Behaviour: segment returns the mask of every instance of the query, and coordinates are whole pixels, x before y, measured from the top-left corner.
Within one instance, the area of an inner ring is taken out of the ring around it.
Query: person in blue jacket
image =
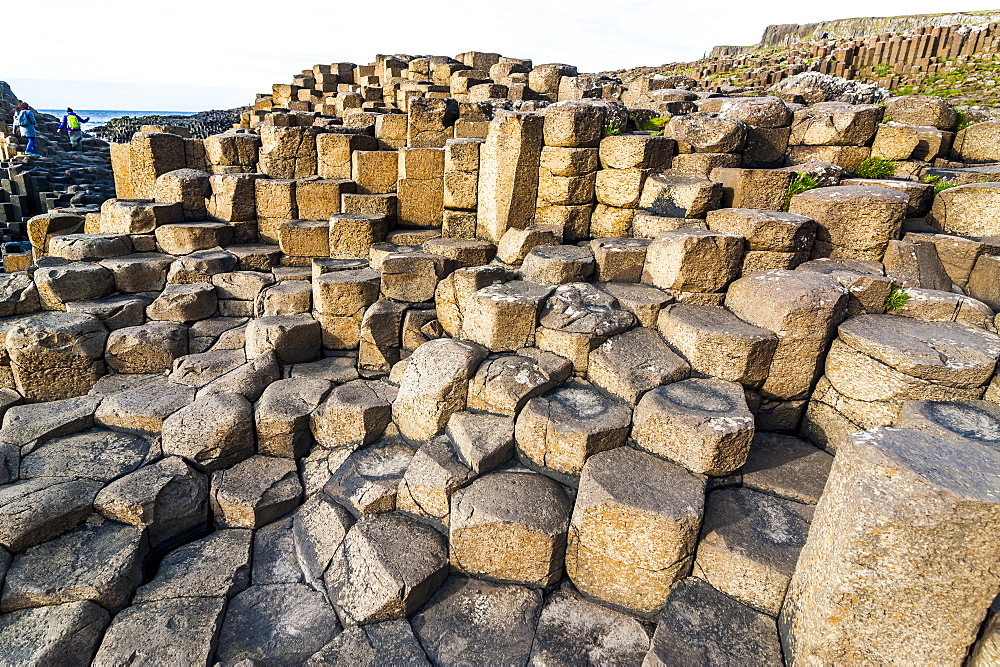
[[[36,146],[35,141],[37,134],[35,126],[36,120],[32,110],[26,103],[22,102],[15,107],[14,122],[18,128],[21,136],[27,138],[26,154],[30,155],[39,156]]]
[[[67,108],[67,112],[63,117],[60,125],[56,131],[67,131],[69,136],[72,149],[77,151],[81,150],[83,137],[82,124],[89,121],[89,117],[82,118],[74,112],[72,108]]]

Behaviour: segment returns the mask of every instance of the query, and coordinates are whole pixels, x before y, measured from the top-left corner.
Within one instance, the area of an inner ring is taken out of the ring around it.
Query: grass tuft
[[[887,178],[895,174],[895,165],[890,161],[876,155],[872,155],[861,161],[855,172],[858,177],[870,179],[880,179]]]
[[[787,211],[790,205],[791,199],[794,195],[800,194],[809,190],[819,187],[819,182],[808,174],[800,172],[796,172],[796,177],[788,187],[785,194],[782,209],[783,211]]]
[[[622,129],[621,124],[617,117],[611,116],[605,118],[602,129],[602,136],[613,136],[622,134]]]
[[[910,295],[906,293],[903,288],[894,286],[887,297],[884,304],[886,311],[891,313],[899,310],[905,307],[910,299]]]

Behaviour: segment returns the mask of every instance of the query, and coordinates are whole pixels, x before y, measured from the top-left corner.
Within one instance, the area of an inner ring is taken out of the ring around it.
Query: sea
[[[83,118],[89,118],[89,122],[82,124],[84,130],[92,129],[104,124],[111,119],[124,116],[138,117],[152,115],[163,115],[186,116],[193,115],[197,112],[185,111],[170,111],[154,110],[146,111],[124,110],[97,110],[75,109],[73,110]],[[53,115],[61,119],[65,113],[65,109],[39,109],[40,112]]]

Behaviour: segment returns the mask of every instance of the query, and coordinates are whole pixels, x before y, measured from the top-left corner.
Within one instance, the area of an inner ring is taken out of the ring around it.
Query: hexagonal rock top
[[[451,562],[455,569],[477,576],[535,586],[548,586],[557,582],[561,575],[571,503],[557,483],[542,475],[526,472],[497,472],[482,477],[466,488],[455,493],[452,499],[451,540]]]

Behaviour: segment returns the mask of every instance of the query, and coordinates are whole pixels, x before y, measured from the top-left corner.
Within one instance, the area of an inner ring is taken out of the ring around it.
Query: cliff
[[[712,57],[731,57],[763,48],[779,46],[791,46],[801,41],[807,41],[820,38],[825,32],[833,40],[857,39],[885,33],[896,34],[911,32],[919,28],[962,25],[981,25],[1000,20],[1000,9],[979,11],[883,17],[852,18],[804,24],[783,24],[771,25],[766,28],[758,44],[747,46],[722,45],[714,47],[711,53]]]

